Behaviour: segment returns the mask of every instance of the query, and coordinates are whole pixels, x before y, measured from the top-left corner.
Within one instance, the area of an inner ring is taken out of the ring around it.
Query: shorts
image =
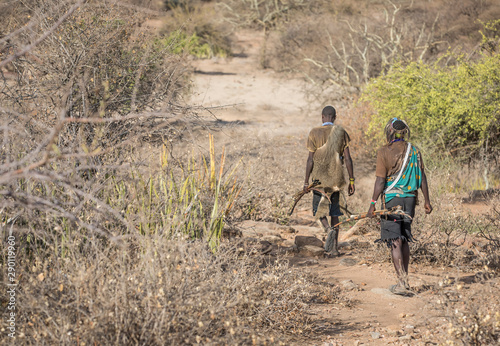
[[[334,192],[329,196],[331,201],[329,211],[329,216],[335,217],[342,216],[343,214],[340,209],[339,201],[340,195],[340,191],[335,191],[337,192]],[[317,211],[320,200],[323,195],[317,191],[313,191],[313,199],[312,203],[313,211],[313,216],[315,216]]]
[[[414,240],[412,236],[411,229],[412,219],[410,219],[401,215],[387,215],[385,216],[381,216],[381,238],[377,241],[383,241],[389,246],[391,246],[393,240],[401,239],[408,242],[413,242]],[[416,197],[395,197],[386,203],[386,210],[396,206],[401,206],[402,210],[413,218],[415,213],[415,209]]]

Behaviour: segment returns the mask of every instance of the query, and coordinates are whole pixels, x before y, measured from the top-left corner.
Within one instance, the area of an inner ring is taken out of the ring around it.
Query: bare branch
[[[59,18],[57,22],[53,24],[51,28],[45,32],[33,43],[24,47],[22,50],[8,57],[4,60],[0,62],[0,68],[31,51],[35,47],[42,42],[49,36],[74,12],[84,3],[88,0],[79,0],[76,4],[71,7],[64,15]]]

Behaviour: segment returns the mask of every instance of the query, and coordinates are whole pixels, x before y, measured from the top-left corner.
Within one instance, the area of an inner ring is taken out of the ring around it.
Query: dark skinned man
[[[318,219],[320,223],[327,233],[327,238],[325,244],[325,255],[328,257],[339,256],[338,243],[339,229],[331,227],[339,222],[339,216],[343,215],[340,209],[340,191],[345,184],[343,164],[345,163],[349,177],[349,185],[348,190],[349,196],[355,193],[355,188],[353,170],[353,163],[350,155],[349,146],[349,136],[345,130],[340,126],[334,124],[336,117],[336,112],[335,108],[331,106],[326,106],[322,112],[322,126],[316,127],[310,131],[307,142],[307,146],[309,154],[307,159],[304,186],[304,191],[308,193],[309,179],[317,180],[321,183],[317,188],[321,189],[324,194],[313,191],[313,213]],[[325,195],[329,196],[330,201],[323,196]],[[327,217],[330,216],[330,224]]]
[[[398,280],[397,284],[390,287],[391,293],[408,296],[412,294],[408,282],[408,269],[410,258],[409,242],[413,241],[411,230],[411,225],[417,202],[419,188],[421,189],[424,199],[424,209],[426,214],[430,214],[433,209],[430,202],[428,186],[421,151],[405,140],[410,136],[410,130],[405,121],[393,117],[386,125],[385,132],[387,144],[379,149],[377,153],[376,179],[371,203],[367,213],[373,217],[373,213],[375,209],[377,198],[382,197],[383,209],[399,208],[411,218],[400,215],[389,215],[381,217],[381,237],[378,241],[385,242],[391,250],[392,259]]]

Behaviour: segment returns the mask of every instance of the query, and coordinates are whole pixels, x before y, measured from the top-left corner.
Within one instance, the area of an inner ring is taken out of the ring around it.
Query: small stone
[[[400,337],[399,338],[400,341],[404,341],[411,340],[412,338],[412,336],[408,334]]]
[[[388,336],[396,337],[400,335],[400,331],[399,330],[395,330],[388,328],[386,332]]]
[[[373,339],[379,339],[381,335],[379,332],[372,332],[370,333],[372,338]]]
[[[357,285],[351,280],[345,280],[341,282],[341,283],[344,289],[349,290],[353,290],[358,289],[358,285]]]
[[[324,249],[321,247],[316,246],[312,245],[304,245],[306,246],[300,248],[299,253],[303,256],[311,257],[322,256],[324,253]]]
[[[283,240],[284,239],[279,236],[275,235],[266,235],[262,237],[262,240],[266,241],[273,244],[278,244],[282,242]]]
[[[352,258],[344,258],[339,261],[339,265],[348,266],[352,266],[356,265],[358,261],[356,259]]]
[[[352,247],[351,243],[347,242],[341,242],[338,244],[338,248],[341,248],[345,250],[351,250],[353,249],[353,245]]]
[[[295,243],[299,249],[300,249],[306,246],[314,246],[323,248],[324,244],[321,240],[315,237],[311,236],[296,236],[295,239]]]

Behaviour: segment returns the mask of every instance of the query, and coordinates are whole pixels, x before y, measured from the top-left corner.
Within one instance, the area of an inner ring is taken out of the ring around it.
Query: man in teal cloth
[[[408,279],[408,270],[410,255],[409,242],[413,241],[411,230],[411,225],[417,202],[419,188],[421,189],[424,199],[425,214],[430,214],[433,209],[430,203],[427,180],[421,153],[416,147],[406,141],[410,135],[410,130],[406,122],[397,118],[392,118],[385,127],[385,132],[387,143],[377,151],[376,178],[372,200],[367,214],[373,216],[377,199],[382,196],[383,209],[399,208],[411,218],[400,215],[389,215],[381,217],[381,238],[377,241],[383,241],[390,247],[393,262],[398,280],[397,284],[390,287],[392,293],[402,295],[411,295]]]

